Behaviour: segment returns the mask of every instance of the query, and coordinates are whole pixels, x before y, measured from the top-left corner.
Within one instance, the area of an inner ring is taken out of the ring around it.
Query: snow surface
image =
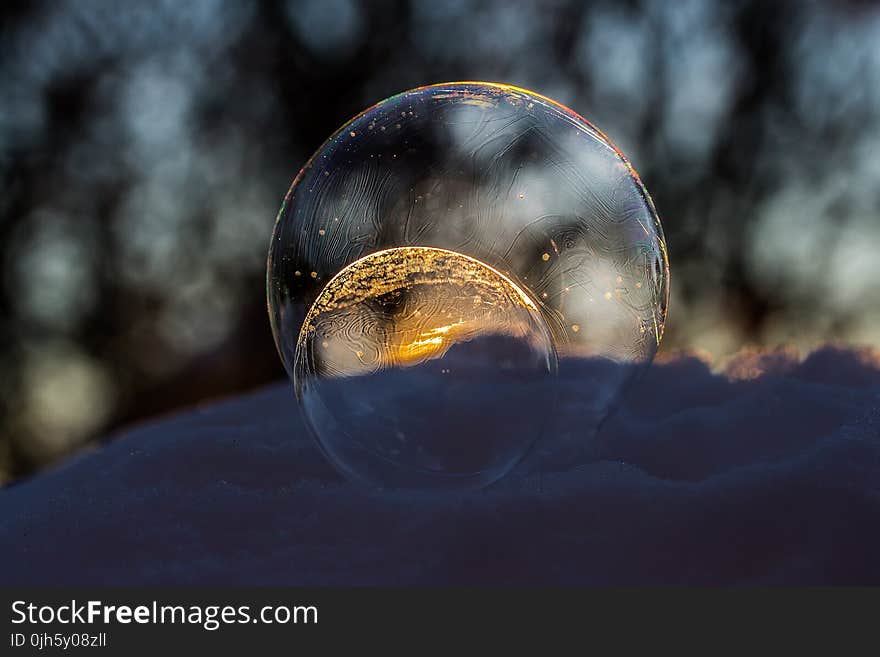
[[[51,585],[77,584],[358,585],[663,585],[880,584],[880,367],[864,352],[827,347],[800,363],[784,352],[740,354],[721,376],[693,356],[654,365],[594,441],[573,437],[547,442],[515,473],[487,490],[452,495],[367,492],[340,479],[308,437],[287,383],[130,429],[104,446],[37,477],[0,491],[0,584]],[[578,404],[576,393],[562,403]]]

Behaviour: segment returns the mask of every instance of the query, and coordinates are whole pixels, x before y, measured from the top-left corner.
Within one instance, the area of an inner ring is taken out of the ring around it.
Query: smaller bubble
[[[550,259],[550,255],[549,254],[545,252],[542,256],[542,260],[546,262],[547,261]]]
[[[539,410],[554,406],[556,361],[551,335],[537,307],[516,284],[477,260],[453,252],[427,247],[399,247],[367,255],[335,275],[309,310],[305,323],[318,329],[301,333],[297,341],[295,385],[309,424],[329,458],[345,473],[373,486],[458,488],[484,485],[501,477],[518,463],[543,430],[549,415]],[[370,349],[370,359],[361,359],[362,350]],[[394,437],[408,436],[405,447]]]

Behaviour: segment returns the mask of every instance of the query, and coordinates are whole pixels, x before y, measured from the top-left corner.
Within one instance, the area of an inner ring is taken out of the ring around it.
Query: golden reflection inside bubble
[[[348,376],[373,372],[390,367],[406,367],[444,356],[453,345],[484,336],[495,335],[519,338],[535,343],[549,340],[536,305],[522,289],[498,271],[475,259],[452,251],[428,247],[399,247],[374,253],[357,260],[331,279],[308,312],[297,345],[298,357],[308,359],[308,368],[322,376]]]

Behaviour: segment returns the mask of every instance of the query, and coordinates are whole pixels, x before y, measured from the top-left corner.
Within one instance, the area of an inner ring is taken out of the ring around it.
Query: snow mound
[[[0,583],[6,585],[141,584],[292,585],[665,585],[880,584],[880,368],[869,353],[827,346],[801,362],[786,352],[739,354],[719,375],[694,356],[683,356],[654,365],[595,439],[562,432],[547,439],[517,471],[488,490],[454,495],[367,492],[342,480],[325,461],[306,432],[287,383],[129,430],[98,450],[83,455],[50,472],[0,491]],[[578,405],[576,390],[561,403]]]

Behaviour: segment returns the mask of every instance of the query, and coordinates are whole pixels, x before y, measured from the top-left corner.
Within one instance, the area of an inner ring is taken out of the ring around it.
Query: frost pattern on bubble
[[[342,127],[312,157],[295,180],[279,213],[269,255],[267,281],[270,316],[278,348],[314,435],[328,457],[344,474],[375,486],[450,487],[485,485],[509,472],[541,434],[586,442],[633,378],[652,359],[663,333],[668,295],[668,264],[661,226],[647,192],[624,157],[598,130],[564,106],[526,90],[487,83],[451,83],[412,90],[377,104]],[[573,396],[590,411],[573,416],[565,400]]]

